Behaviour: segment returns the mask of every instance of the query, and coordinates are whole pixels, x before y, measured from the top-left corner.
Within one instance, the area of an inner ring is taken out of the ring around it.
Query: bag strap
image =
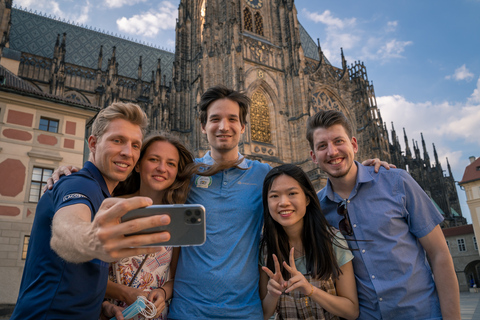
[[[134,281],[141,270],[147,259],[149,255],[147,254],[146,254],[143,260],[138,268],[136,272],[130,281],[128,285],[128,287],[131,287]]]

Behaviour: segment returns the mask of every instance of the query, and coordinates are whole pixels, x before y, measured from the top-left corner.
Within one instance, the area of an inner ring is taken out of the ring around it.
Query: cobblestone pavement
[[[480,293],[461,292],[460,295],[461,312],[461,316],[462,320],[480,320]],[[0,305],[0,320],[9,320],[11,314],[13,310],[13,305]]]

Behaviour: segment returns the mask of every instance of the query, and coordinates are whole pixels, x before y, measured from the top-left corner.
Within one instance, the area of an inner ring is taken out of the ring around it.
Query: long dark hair
[[[266,258],[266,265],[272,272],[275,268],[272,254],[276,255],[279,261],[282,274],[284,279],[290,279],[290,274],[283,266],[283,260],[289,264],[289,255],[291,247],[289,243],[288,237],[282,226],[271,217],[268,205],[268,194],[275,179],[281,175],[286,175],[291,177],[298,182],[309,201],[306,210],[301,237],[305,254],[307,273],[311,275],[313,278],[325,280],[331,277],[335,279],[341,274],[340,268],[338,266],[332,245],[336,236],[332,228],[328,223],[321,211],[320,204],[313,186],[310,180],[304,171],[300,168],[291,164],[286,164],[273,168],[265,177],[262,191],[264,215],[264,225],[263,236],[261,242],[262,253]]]
[[[154,142],[163,141],[170,143],[176,148],[179,154],[178,172],[174,183],[163,193],[162,203],[167,204],[184,203],[190,189],[190,181],[193,175],[197,173],[200,165],[195,165],[193,155],[177,138],[165,133],[153,133],[146,137],[143,142],[138,163],[142,160],[147,150]],[[112,193],[115,196],[119,196],[132,194],[138,191],[140,187],[140,174],[134,170],[125,181],[119,183]]]

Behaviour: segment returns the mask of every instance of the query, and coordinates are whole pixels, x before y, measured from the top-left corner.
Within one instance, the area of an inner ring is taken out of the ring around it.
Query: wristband
[[[162,287],[157,288],[160,289],[164,292],[164,301],[168,300],[167,299],[167,297],[166,290]]]

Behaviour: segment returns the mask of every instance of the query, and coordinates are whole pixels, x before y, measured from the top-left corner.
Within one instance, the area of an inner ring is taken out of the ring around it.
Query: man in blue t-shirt
[[[168,216],[157,216],[120,224],[118,219],[130,210],[150,205],[152,200],[143,196],[129,199],[107,199],[117,184],[127,178],[139,157],[143,135],[147,125],[147,118],[139,106],[131,104],[115,103],[99,112],[92,127],[92,134],[88,140],[90,152],[89,159],[82,170],[63,179],[41,197],[36,209],[18,300],[11,320],[42,319],[99,319],[108,276],[108,262],[123,257],[154,252],[156,248],[142,249],[134,249],[130,247],[140,245],[165,241],[169,239],[168,233],[129,237],[123,234],[141,230],[154,225],[164,225],[169,223]],[[122,319],[119,309],[108,307],[109,316],[116,316]]]
[[[443,218],[426,194],[406,171],[394,169],[386,170],[381,168],[378,174],[372,174],[372,167],[365,167],[354,160],[358,145],[350,123],[341,112],[330,110],[320,112],[309,118],[307,125],[307,138],[310,144],[312,160],[328,175],[327,186],[318,193],[322,209],[329,223],[342,231],[354,255],[353,263],[357,286],[360,310],[359,319],[442,319],[460,319],[459,288],[452,260],[443,234],[439,225]],[[430,268],[427,257],[431,264]]]
[[[245,129],[246,118],[250,101],[245,95],[222,86],[216,86],[207,90],[202,96],[199,105],[202,132],[206,135],[212,149],[204,156],[196,161],[211,165],[215,163],[219,165],[237,162],[235,167],[229,167],[210,177],[195,176],[187,203],[200,203],[206,207],[207,237],[205,244],[201,246],[182,248],[176,271],[173,298],[169,308],[169,319],[264,319],[258,288],[259,279],[258,262],[259,241],[263,222],[263,215],[261,190],[264,177],[271,168],[269,165],[245,159],[239,153],[238,143]]]

